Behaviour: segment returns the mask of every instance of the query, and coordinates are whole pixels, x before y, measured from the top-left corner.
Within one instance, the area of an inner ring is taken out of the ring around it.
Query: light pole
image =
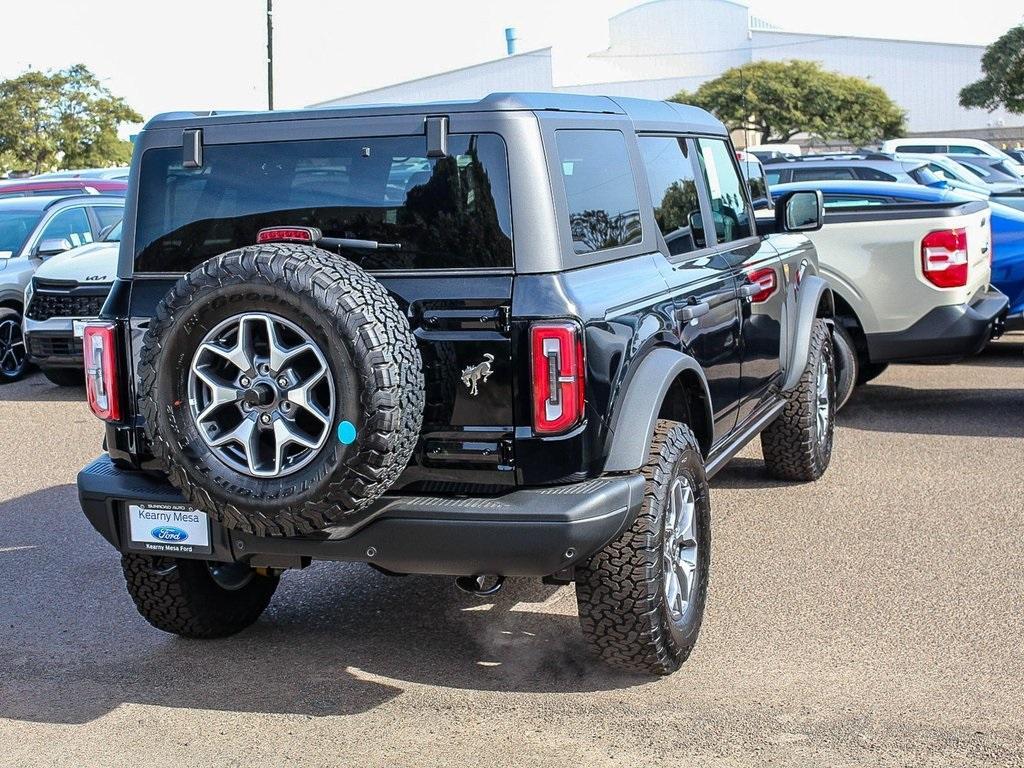
[[[273,35],[272,0],[267,0],[266,8],[267,30],[267,81],[268,109],[272,111],[274,107],[273,66]]]

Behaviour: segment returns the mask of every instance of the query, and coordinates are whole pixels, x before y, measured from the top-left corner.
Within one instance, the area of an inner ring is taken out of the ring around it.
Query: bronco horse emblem
[[[494,360],[494,356],[489,353],[484,353],[485,360],[479,364],[465,368],[461,375],[461,380],[470,390],[470,396],[478,396],[478,385],[486,381],[493,372],[491,364]]]

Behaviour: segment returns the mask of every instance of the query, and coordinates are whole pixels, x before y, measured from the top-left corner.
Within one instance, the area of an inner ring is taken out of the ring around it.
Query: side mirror
[[[783,194],[777,202],[775,210],[776,216],[776,230],[780,232],[807,232],[819,230],[823,225],[824,207],[823,196],[820,190],[801,190]]]
[[[43,239],[36,250],[36,255],[40,257],[45,258],[71,250],[73,246],[67,239],[59,238]]]

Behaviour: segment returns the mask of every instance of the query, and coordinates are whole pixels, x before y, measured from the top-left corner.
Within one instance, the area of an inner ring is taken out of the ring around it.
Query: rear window
[[[574,249],[578,255],[640,242],[641,232],[638,195],[623,133],[610,130],[557,130],[556,135],[557,152],[562,173]]]
[[[393,244],[399,247],[378,250],[344,249],[343,255],[368,270],[507,268],[512,266],[511,214],[506,153],[503,140],[494,134],[449,135],[448,157],[427,159],[425,136],[295,141],[205,146],[202,168],[183,169],[181,147],[150,149],[142,159],[135,245],[136,272],[184,272],[221,253],[255,243],[258,229],[273,226],[309,226],[319,228],[325,236]]]
[[[908,145],[900,145],[896,147],[896,152],[901,152],[927,154],[945,154],[949,149],[944,145],[912,144]]]
[[[847,167],[829,167],[827,168],[806,168],[794,169],[792,172],[792,178],[793,182],[823,180],[851,180],[855,178],[853,170]]]

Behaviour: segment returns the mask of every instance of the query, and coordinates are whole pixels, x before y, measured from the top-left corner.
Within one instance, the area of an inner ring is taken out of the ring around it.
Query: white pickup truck
[[[820,271],[834,293],[836,307],[837,403],[845,403],[854,387],[878,376],[892,362],[951,362],[979,352],[994,335],[999,334],[1008,303],[1007,297],[990,286],[992,249],[989,206],[984,200],[962,200],[943,191],[891,183],[839,181],[818,181],[774,186],[773,196],[795,189],[817,189],[823,192],[826,210],[823,229],[808,234],[820,257]]]

